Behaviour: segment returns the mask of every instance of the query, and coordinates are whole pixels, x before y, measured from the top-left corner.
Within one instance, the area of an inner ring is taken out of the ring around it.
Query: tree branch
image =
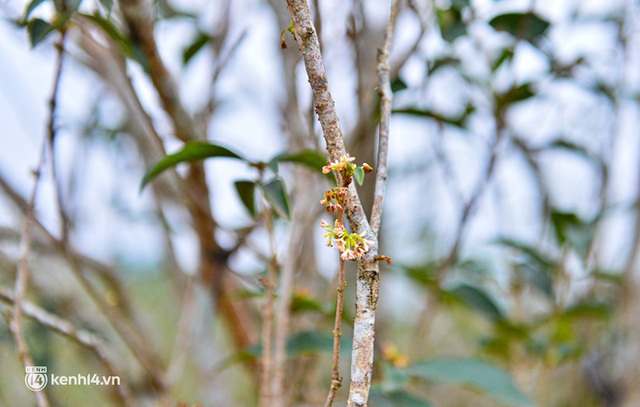
[[[355,187],[352,183],[349,187],[345,210],[352,228],[361,236],[373,242],[364,258],[358,261],[358,269],[356,287],[356,313],[354,319],[354,331],[350,388],[348,406],[366,406],[371,383],[374,349],[373,350],[375,313],[377,305],[379,284],[379,269],[376,260],[378,241],[367,220]],[[315,100],[315,107],[327,146],[332,161],[338,161],[346,152],[334,101],[331,95],[317,37],[306,1],[302,0],[287,0],[287,6],[292,17],[302,55]]]
[[[382,48],[378,50],[378,63],[377,68],[379,81],[379,85],[377,91],[380,97],[380,115],[378,148],[376,166],[376,175],[373,205],[371,215],[371,227],[374,233],[378,235],[381,222],[382,212],[388,169],[388,145],[393,95],[390,83],[389,55],[393,42],[393,34],[399,8],[399,0],[392,0],[389,22],[386,27],[384,38],[384,44]]]

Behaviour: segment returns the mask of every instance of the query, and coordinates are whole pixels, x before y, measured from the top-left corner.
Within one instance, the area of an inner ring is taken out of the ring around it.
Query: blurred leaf
[[[191,44],[191,45],[186,48],[183,53],[183,64],[185,65],[211,40],[211,36],[201,31],[196,38]]]
[[[280,217],[290,220],[291,216],[290,209],[289,200],[283,180],[278,177],[262,185],[265,196],[270,205]]]
[[[290,162],[304,165],[315,171],[321,172],[323,166],[327,164],[326,156],[314,150],[309,149],[305,149],[294,153],[284,152],[274,157],[270,160],[269,165],[276,164],[277,169],[277,163],[284,162]]]
[[[505,62],[513,60],[514,52],[512,48],[504,48],[496,60],[492,63],[491,68],[492,72],[494,72],[501,66],[505,63]]]
[[[498,244],[515,249],[524,255],[524,259],[516,263],[516,270],[523,279],[545,295],[550,298],[554,298],[552,279],[552,273],[554,269],[554,262],[535,249],[523,243],[507,238],[502,238],[497,240]]]
[[[468,307],[486,316],[492,320],[499,320],[504,318],[504,314],[496,304],[489,294],[479,287],[468,284],[460,284],[454,288],[445,290]]]
[[[487,394],[497,400],[511,405],[522,406],[534,406],[535,404],[515,385],[508,372],[494,365],[475,359],[455,359],[436,359],[418,363],[404,370],[410,376],[431,382],[456,386],[469,387]]]
[[[433,61],[432,63],[428,64],[428,74],[431,75],[439,69],[448,66],[458,67],[461,61],[457,58],[449,56],[444,56],[446,57],[439,58]]]
[[[546,256],[537,250],[530,246],[525,243],[519,242],[515,240],[508,238],[500,238],[496,240],[497,244],[515,249],[527,255],[531,260],[544,266],[548,268],[552,268],[555,263]]]
[[[252,217],[255,217],[256,213],[255,200],[255,190],[256,184],[254,181],[244,180],[240,180],[235,182],[236,191],[246,209],[247,209]]]
[[[439,114],[431,110],[427,109],[422,109],[409,108],[403,109],[394,109],[391,113],[398,114],[404,114],[422,117],[430,118],[442,123],[449,124],[460,128],[465,130],[465,122],[468,116],[475,111],[472,105],[468,105],[465,111],[458,117],[446,117]]]
[[[616,285],[622,285],[625,283],[625,279],[624,275],[604,270],[596,270],[593,274],[594,277],[599,280],[604,280]]]
[[[178,10],[172,6],[168,0],[155,0],[156,8],[158,16],[162,19],[167,19],[183,17],[188,18],[196,18],[196,15]]]
[[[47,0],[32,0],[28,5],[25,11],[23,19],[21,23],[22,25],[27,24],[27,21],[33,11],[41,4]]]
[[[496,95],[496,106],[498,112],[502,111],[514,103],[520,102],[535,96],[535,92],[533,91],[531,83],[525,83],[516,87],[513,87],[506,92],[505,93]]]
[[[564,310],[562,316],[570,318],[590,318],[607,319],[612,315],[614,310],[611,305],[603,302],[595,301],[587,301],[589,300],[572,305]]]
[[[408,376],[402,371],[397,368],[391,363],[385,360],[382,366],[383,379],[380,384],[380,389],[386,393],[398,391],[404,389],[408,382]]]
[[[516,264],[516,270],[522,278],[539,291],[544,294],[550,299],[554,299],[553,282],[551,276],[551,269],[546,267],[540,263],[531,263],[524,261]]]
[[[393,93],[394,93],[407,89],[408,87],[407,85],[400,77],[396,76],[391,82],[391,89]]]
[[[333,335],[328,333],[315,331],[301,331],[290,336],[287,340],[286,349],[289,358],[302,354],[308,354],[331,353],[333,349]],[[258,343],[252,345],[241,351],[228,356],[218,363],[216,370],[221,371],[228,368],[237,363],[247,361],[253,361],[259,358],[262,353],[262,344]],[[343,338],[341,341],[341,355],[345,358],[351,351],[352,341]]]
[[[437,16],[438,22],[443,39],[448,42],[452,42],[462,36],[466,35],[466,24],[464,23],[460,9],[453,6],[448,9],[437,9]]]
[[[97,24],[119,47],[124,56],[132,59],[140,64],[145,71],[148,71],[148,61],[137,45],[132,40],[122,33],[118,29],[111,20],[106,19],[97,13],[92,15],[86,14],[80,14],[83,16],[91,20]]]
[[[555,149],[565,150],[586,158],[591,159],[591,155],[586,148],[574,143],[567,140],[560,139],[556,139],[551,142],[540,148],[536,151],[541,151]]]
[[[298,295],[294,294],[292,298],[291,307],[292,312],[316,311],[326,315],[325,307],[324,305],[315,299],[307,295]]]
[[[586,222],[582,220],[574,213],[558,211],[552,211],[550,215],[551,221],[557,238],[560,244],[567,244],[574,249],[579,256],[584,259],[587,256],[595,231],[596,222]]]
[[[427,401],[419,398],[404,390],[399,390],[388,392],[383,391],[379,386],[373,386],[369,396],[369,405],[377,407],[431,407],[434,405]]]
[[[55,7],[57,12],[63,14],[70,14],[78,10],[79,7],[82,0],[53,0]]]
[[[364,169],[361,167],[356,167],[354,171],[354,175],[355,179],[358,184],[358,185],[362,186],[364,181],[365,175]]]
[[[417,266],[399,266],[407,275],[411,279],[419,283],[424,287],[428,288],[432,287],[437,286],[438,282],[437,269],[437,265],[434,263],[428,263],[423,265]]]
[[[145,185],[158,175],[167,169],[183,162],[192,162],[202,160],[206,158],[232,158],[247,161],[234,152],[222,146],[206,142],[198,141],[193,141],[185,144],[183,148],[176,153],[165,156],[150,168],[146,173],[143,178],[140,189],[144,188]]]
[[[45,39],[54,30],[51,24],[45,21],[38,18],[34,18],[27,23],[27,30],[30,40],[32,47],[34,47],[39,43]]]
[[[310,353],[314,354],[321,353],[331,353],[333,349],[333,335],[328,333],[315,331],[303,331],[290,336],[287,341],[287,350],[289,357],[299,354],[306,353]],[[341,340],[341,354],[350,353],[351,349],[351,341],[343,338]]]
[[[499,15],[489,21],[489,23],[496,31],[506,31],[516,38],[533,42],[543,35],[549,26],[549,23],[533,13],[509,13],[505,14]]]
[[[461,10],[466,7],[469,7],[470,5],[470,0],[451,0],[451,2],[452,6]]]

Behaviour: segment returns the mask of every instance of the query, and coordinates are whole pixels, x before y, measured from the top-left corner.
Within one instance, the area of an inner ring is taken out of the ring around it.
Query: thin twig
[[[121,404],[127,406],[131,405],[131,393],[127,383],[123,379],[123,377],[116,369],[108,356],[105,344],[102,339],[90,332],[81,329],[77,329],[71,322],[49,312],[29,302],[23,302],[21,306],[24,316],[37,322],[47,328],[73,341],[83,348],[92,352],[97,358],[103,366],[108,374],[112,376],[116,376],[120,378],[120,384],[118,387],[118,394]],[[6,288],[0,286],[0,301],[15,307],[15,296]]]
[[[373,205],[371,215],[371,227],[374,233],[378,235],[381,222],[384,197],[388,171],[388,149],[393,95],[390,83],[389,64],[389,56],[393,41],[393,35],[399,7],[399,0],[392,0],[389,22],[386,27],[384,38],[384,44],[382,48],[378,50],[378,63],[377,68],[379,83],[377,90],[380,97],[380,115],[378,148],[376,166],[376,175]]]
[[[334,338],[333,345],[332,372],[331,386],[325,403],[325,407],[331,407],[338,391],[342,384],[342,379],[339,372],[340,350],[341,338],[342,336],[341,327],[344,299],[344,289],[346,288],[345,273],[345,261],[340,257],[339,262],[338,284],[337,293],[336,310],[333,333]],[[338,221],[342,224],[344,224],[344,210],[340,209],[337,214]]]
[[[274,231],[271,217],[272,215],[271,210],[265,205],[263,212],[265,225],[269,238],[271,257],[268,266],[267,276],[264,282],[265,290],[265,300],[262,309],[262,328],[261,332],[262,346],[260,393],[260,407],[267,407],[271,406],[273,396],[272,391],[273,386],[272,384],[274,367],[273,364],[273,351],[272,347],[274,322],[273,307],[275,290],[277,261],[276,252]]]

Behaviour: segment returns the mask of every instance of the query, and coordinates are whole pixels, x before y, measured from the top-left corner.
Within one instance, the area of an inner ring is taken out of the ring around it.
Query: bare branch
[[[399,8],[399,0],[392,0],[389,22],[386,27],[383,47],[378,50],[378,63],[377,68],[379,80],[379,84],[377,91],[380,97],[380,117],[378,147],[376,167],[376,176],[373,205],[371,215],[371,227],[374,234],[378,235],[381,222],[382,212],[388,169],[388,146],[393,95],[390,84],[389,63],[389,56],[393,41],[393,34]]]
[[[139,46],[146,59],[148,72],[161,100],[164,109],[170,117],[175,127],[176,137],[183,141],[198,139],[192,121],[181,102],[177,86],[159,55],[154,35],[154,26],[153,11],[149,4],[141,0],[120,1],[122,13],[132,38]]]

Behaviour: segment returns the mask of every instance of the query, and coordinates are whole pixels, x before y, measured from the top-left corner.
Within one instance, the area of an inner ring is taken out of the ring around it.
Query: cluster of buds
[[[320,205],[326,206],[326,213],[332,213],[340,211],[344,208],[342,204],[346,198],[347,188],[343,187],[335,187],[330,189],[325,192],[324,199],[320,201]]]
[[[326,232],[323,237],[327,238],[327,246],[332,246],[341,252],[340,256],[342,260],[355,260],[364,257],[364,256],[373,242],[366,239],[356,233],[349,233],[343,225],[336,219],[333,226],[323,219],[320,226],[326,230]]]

